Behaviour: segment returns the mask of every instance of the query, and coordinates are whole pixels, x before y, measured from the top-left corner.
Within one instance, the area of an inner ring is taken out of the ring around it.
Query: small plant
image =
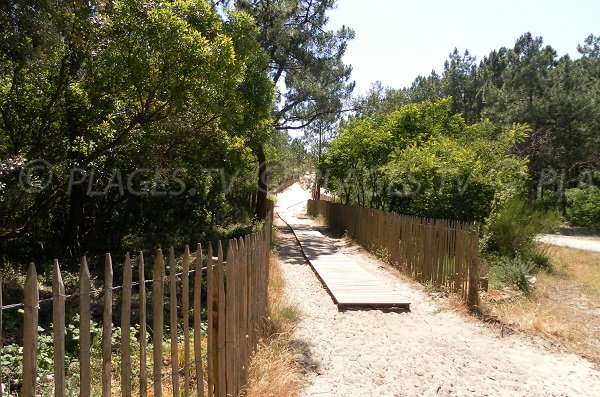
[[[499,257],[495,258],[495,262],[489,269],[488,274],[491,284],[497,288],[504,285],[514,285],[528,295],[532,293],[532,287],[530,279],[532,274],[535,273],[536,265],[531,261],[518,256],[513,258],[505,257]]]
[[[376,249],[374,253],[377,258],[386,263],[390,263],[391,261],[391,257],[387,248],[383,247],[381,247]]]

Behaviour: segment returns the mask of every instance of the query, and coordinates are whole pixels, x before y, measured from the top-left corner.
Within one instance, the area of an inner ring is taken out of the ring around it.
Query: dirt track
[[[499,330],[455,313],[441,310],[415,283],[407,281],[359,247],[339,239],[328,238],[329,242],[363,266],[368,271],[384,275],[386,281],[405,291],[411,303],[412,313],[381,312],[376,310],[340,312],[303,258],[290,231],[282,222],[278,220],[279,248],[286,285],[286,295],[301,308],[304,316],[295,333],[295,344],[303,353],[300,358],[306,369],[307,384],[303,396],[530,396],[600,396],[600,373],[587,361],[575,355],[560,352],[545,341],[520,334],[502,335]],[[300,186],[295,185],[279,195],[277,209],[285,217],[286,212],[297,215],[302,223],[314,225],[313,221],[302,215],[307,194]]]

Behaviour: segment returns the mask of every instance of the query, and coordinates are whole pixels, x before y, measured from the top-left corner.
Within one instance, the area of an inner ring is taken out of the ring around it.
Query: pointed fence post
[[[182,298],[183,324],[184,348],[184,384],[183,391],[184,397],[190,397],[190,341],[189,318],[190,307],[189,294],[189,277],[190,255],[189,247],[186,245],[184,250],[182,276]]]
[[[91,318],[90,299],[91,279],[86,257],[84,256],[82,259],[80,271],[80,284],[79,288],[80,296],[80,342],[80,388],[79,393],[80,397],[90,397],[91,389],[91,343],[90,322]]]
[[[54,377],[55,397],[66,397],[65,372],[65,290],[58,260],[55,259],[53,266],[53,281],[52,285],[53,295],[53,323],[54,355]]]
[[[138,263],[139,281],[139,299],[140,321],[140,397],[147,397],[147,347],[146,349],[147,337],[146,324],[147,320],[146,299],[145,272],[145,266],[143,252],[140,250]]]
[[[204,377],[201,342],[201,298],[203,263],[202,246],[198,243],[196,254],[196,269],[194,287],[194,348],[195,352],[194,356],[196,373],[197,389],[197,395],[201,397],[205,396]]]
[[[164,315],[163,311],[164,295],[163,279],[164,271],[164,258],[161,249],[157,249],[154,266],[152,297],[153,313],[153,369],[154,397],[162,397],[162,381],[161,377],[163,331],[164,323]]]
[[[131,397],[131,364],[130,343],[131,311],[132,287],[132,267],[129,253],[127,253],[125,259],[123,271],[123,292],[121,316],[121,388],[123,397]]]
[[[176,264],[174,252],[174,249],[171,245],[169,255],[169,270],[170,280],[169,284],[170,290],[169,294],[170,310],[170,328],[171,350],[171,365],[172,373],[171,373],[173,392],[173,397],[180,397],[179,367],[178,352],[178,340],[177,303],[177,289]]]
[[[112,339],[112,302],[113,272],[111,255],[107,252],[105,262],[105,273],[104,296],[103,330],[102,337],[102,397],[111,397],[112,390],[111,383],[112,376],[111,369]]]
[[[39,301],[39,293],[36,268],[34,264],[30,263],[27,274],[24,290],[24,313],[23,336],[23,383],[21,392],[23,397],[36,397],[37,360],[37,344]]]

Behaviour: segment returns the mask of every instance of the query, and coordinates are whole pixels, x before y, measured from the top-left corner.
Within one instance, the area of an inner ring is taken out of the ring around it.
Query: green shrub
[[[521,200],[517,198],[513,198],[497,213],[492,215],[489,219],[485,231],[485,247],[489,252],[513,258],[519,255],[525,257],[535,257],[536,262],[541,261],[540,258],[541,253],[536,253],[535,240],[535,236],[542,233],[552,232],[560,225],[561,217],[559,213],[555,211],[544,211],[531,208]]]
[[[567,203],[568,203],[567,212],[567,218],[572,225],[600,229],[600,188],[592,186],[593,187],[570,189],[566,191]]]
[[[506,285],[514,285],[527,294],[531,293],[532,287],[530,281],[530,276],[535,273],[536,268],[536,264],[530,260],[525,259],[518,255],[512,258],[506,257],[496,257],[493,264],[490,268],[487,275],[491,285],[496,288]]]

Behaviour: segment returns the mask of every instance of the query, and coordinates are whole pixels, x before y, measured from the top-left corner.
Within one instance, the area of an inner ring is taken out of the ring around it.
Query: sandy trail
[[[581,237],[573,236],[551,235],[542,235],[537,237],[537,240],[541,242],[553,245],[568,247],[583,250],[589,251],[600,252],[600,238],[596,237]]]
[[[277,220],[282,266],[286,283],[286,296],[303,310],[303,318],[294,335],[294,342],[303,353],[301,359],[306,369],[307,385],[301,396],[569,396],[600,396],[600,375],[589,362],[575,355],[560,352],[541,339],[517,334],[502,337],[498,330],[452,312],[442,311],[416,284],[404,280],[395,272],[355,245],[327,237],[328,241],[369,271],[384,276],[386,281],[405,291],[412,304],[410,313],[383,312],[377,310],[340,312],[303,258],[290,231],[281,220]],[[317,227],[313,221],[302,215],[308,194],[297,184],[279,195],[277,209],[284,217],[294,216],[297,222]]]

